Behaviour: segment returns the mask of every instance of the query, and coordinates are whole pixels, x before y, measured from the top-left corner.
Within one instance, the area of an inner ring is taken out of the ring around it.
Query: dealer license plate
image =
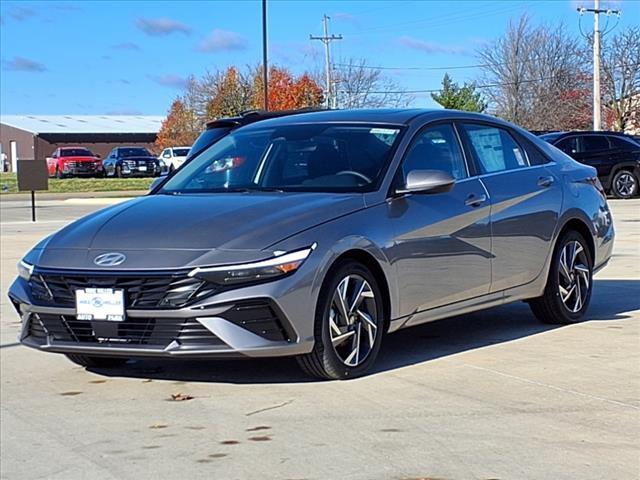
[[[76,298],[77,320],[96,320],[119,321],[124,321],[125,317],[124,294],[124,290],[120,290],[101,288],[88,288],[76,290]]]

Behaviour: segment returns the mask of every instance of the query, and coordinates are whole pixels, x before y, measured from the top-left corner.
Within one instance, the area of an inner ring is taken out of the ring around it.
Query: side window
[[[574,154],[578,152],[577,141],[577,137],[571,137],[560,140],[555,146],[562,151],[568,155]]]
[[[58,158],[58,151],[57,149],[51,154],[51,158]]]
[[[611,144],[611,148],[616,149],[623,150],[625,151],[632,150],[633,146],[630,142],[623,138],[616,137],[612,136],[608,136],[609,143]]]
[[[607,140],[606,136],[594,135],[587,135],[583,137],[583,151],[586,152],[600,151],[609,149],[609,144]]]
[[[527,159],[521,148],[507,131],[503,129],[490,126],[473,124],[464,124],[464,128],[469,138],[470,143],[480,167],[482,173],[490,173],[508,170],[512,170],[529,166]]]
[[[402,172],[405,179],[410,170],[439,170],[447,172],[455,179],[461,179],[467,177],[466,167],[459,143],[452,126],[448,124],[441,124],[426,129],[420,133],[413,143],[405,157],[402,166]]]
[[[534,141],[531,140],[516,132],[515,136],[519,143],[524,149],[526,153],[530,166],[538,165],[542,165],[550,162],[549,158],[541,152],[539,148],[535,145]]]
[[[162,157],[165,158],[169,158],[171,157],[171,153],[170,149],[165,149],[163,152]]]

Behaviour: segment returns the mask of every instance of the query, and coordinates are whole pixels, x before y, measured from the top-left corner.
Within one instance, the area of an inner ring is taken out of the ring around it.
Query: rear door
[[[550,252],[551,243],[562,201],[562,190],[559,178],[544,155],[515,132],[503,126],[486,123],[464,122],[461,127],[469,150],[480,172],[480,179],[488,191],[491,199],[492,279],[490,291],[494,292],[529,283],[536,279],[541,272],[547,256]]]

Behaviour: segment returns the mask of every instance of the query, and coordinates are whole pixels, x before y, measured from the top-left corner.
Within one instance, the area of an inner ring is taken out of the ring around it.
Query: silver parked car
[[[35,246],[19,264],[19,275],[8,294],[23,320],[21,343],[39,350],[66,354],[72,361],[90,367],[117,365],[132,357],[156,356],[169,357],[296,356],[304,370],[317,377],[340,379],[360,376],[372,368],[385,334],[425,322],[521,300],[528,301],[536,317],[547,323],[579,322],[587,310],[593,287],[593,274],[610,259],[615,231],[605,197],[594,168],[579,164],[554,147],[519,128],[488,116],[452,111],[407,109],[311,112],[266,119],[239,126],[190,159],[148,195],[103,210],[74,222]]]

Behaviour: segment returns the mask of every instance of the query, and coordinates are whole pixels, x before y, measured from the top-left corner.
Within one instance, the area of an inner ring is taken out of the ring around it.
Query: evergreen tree
[[[439,93],[432,93],[431,96],[435,101],[447,109],[453,109],[474,112],[482,112],[487,108],[487,104],[482,97],[481,93],[477,92],[474,84],[469,84],[465,83],[462,87],[455,82],[453,82],[448,74],[445,74],[442,83],[442,88]]]

